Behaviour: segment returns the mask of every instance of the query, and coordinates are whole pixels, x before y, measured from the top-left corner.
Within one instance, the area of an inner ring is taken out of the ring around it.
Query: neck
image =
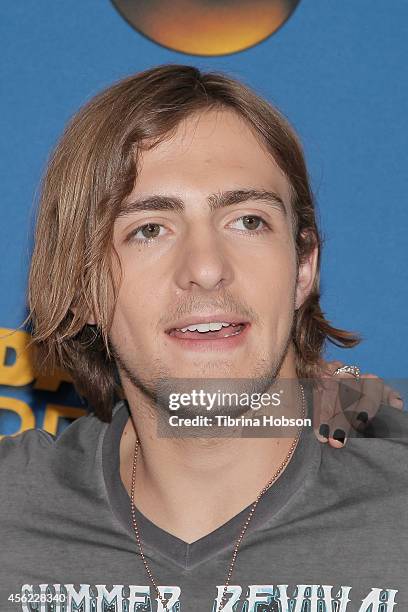
[[[130,496],[134,452],[137,432],[139,447],[136,473],[135,504],[140,511],[159,527],[188,543],[195,541],[213,531],[254,502],[259,493],[286,459],[298,433],[296,427],[290,437],[274,437],[252,438],[247,437],[157,438],[157,424],[152,415],[152,407],[140,391],[131,387],[125,390],[132,416],[126,424],[120,443],[120,473],[124,485]],[[293,407],[291,416],[301,416],[302,407],[298,392],[300,387],[291,385],[292,395],[289,401]],[[286,371],[285,378],[290,378]]]

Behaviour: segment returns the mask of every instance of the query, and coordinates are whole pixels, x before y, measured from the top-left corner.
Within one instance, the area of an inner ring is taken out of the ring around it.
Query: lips
[[[242,325],[249,324],[249,321],[245,320],[242,316],[238,316],[233,314],[230,314],[223,312],[215,313],[207,315],[194,315],[173,321],[165,331],[168,334],[175,330],[179,330],[189,326],[213,323],[228,323],[231,325]]]
[[[192,331],[190,330],[182,331],[182,328],[172,328],[167,333],[171,336],[182,339],[199,340],[212,340],[232,337],[241,333],[248,323],[243,322],[241,323],[231,323],[227,326],[223,326],[221,329],[217,330],[200,331],[196,330]],[[193,327],[192,323],[189,327]],[[188,326],[184,326],[184,328]]]

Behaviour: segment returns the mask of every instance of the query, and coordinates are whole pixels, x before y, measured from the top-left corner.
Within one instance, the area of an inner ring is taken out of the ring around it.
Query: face
[[[189,118],[182,123],[172,137],[142,155],[139,173],[133,190],[126,200],[124,214],[116,219],[114,229],[114,245],[120,258],[123,272],[110,338],[122,379],[147,389],[156,378],[251,378],[295,375],[291,329],[295,308],[301,305],[312,285],[316,261],[315,256],[300,267],[298,279],[291,215],[290,191],[288,180],[245,122],[231,110],[212,110]]]

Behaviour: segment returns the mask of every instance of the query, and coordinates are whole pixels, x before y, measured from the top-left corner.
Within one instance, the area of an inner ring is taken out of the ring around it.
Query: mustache
[[[165,314],[159,321],[159,326],[166,326],[176,319],[186,316],[195,315],[199,315],[204,312],[226,312],[233,315],[239,316],[257,323],[259,318],[256,312],[246,302],[241,299],[237,299],[228,292],[214,299],[210,300],[202,298],[204,296],[190,296],[183,301],[168,308]]]

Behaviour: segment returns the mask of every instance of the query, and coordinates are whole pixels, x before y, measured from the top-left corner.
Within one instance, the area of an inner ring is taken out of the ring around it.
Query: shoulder
[[[57,436],[51,434],[41,429],[32,429],[13,436],[5,436],[0,439],[0,485],[10,470],[22,470],[27,467],[34,468],[44,463],[53,464],[62,463],[65,469],[69,466],[85,458],[85,456],[94,457],[97,448],[106,429],[110,424],[99,419],[93,411],[76,419]],[[113,416],[121,408],[123,404],[119,403],[113,407]]]
[[[45,503],[49,503],[48,495],[51,490],[57,491],[59,487],[66,488],[68,484],[78,487],[86,472],[93,470],[100,436],[106,425],[91,413],[75,420],[59,434],[55,436],[41,429],[32,429],[13,436],[6,436],[0,440],[0,525],[3,526],[9,514],[16,512],[19,516],[21,508],[28,504],[38,507]]]
[[[33,475],[45,472],[42,468],[49,453],[55,443],[55,439],[51,434],[39,429],[32,429],[13,436],[5,436],[0,441],[0,490],[1,524],[8,513],[18,512],[24,501],[26,495],[30,493],[31,485],[34,481]]]
[[[384,462],[390,462],[388,458],[390,456],[395,458],[400,457],[403,462],[404,471],[408,469],[408,412],[399,410],[387,405],[382,405],[375,416],[366,427],[363,434],[354,438],[358,442],[363,449],[364,445],[378,455],[384,454],[382,458]],[[396,464],[394,467],[399,468]],[[369,440],[370,444],[366,444]]]
[[[96,434],[103,424],[92,412],[76,419],[57,436],[41,429],[30,429],[13,436],[4,436],[0,441],[0,479],[3,480],[12,469],[16,477],[16,470],[22,470],[27,474],[27,468],[35,468],[50,459],[51,455],[60,455],[60,451],[66,454],[69,450],[73,450],[86,440],[90,443],[92,434]]]
[[[344,448],[335,450],[327,445],[322,445],[322,469],[330,474],[330,480],[340,486],[354,484],[363,490],[378,486],[387,491],[398,489],[408,500],[408,413],[383,404],[363,434],[352,431]]]
[[[4,436],[0,441],[0,473],[13,464],[27,465],[38,453],[52,447],[55,442],[55,436],[41,429],[31,429],[12,436]]]

